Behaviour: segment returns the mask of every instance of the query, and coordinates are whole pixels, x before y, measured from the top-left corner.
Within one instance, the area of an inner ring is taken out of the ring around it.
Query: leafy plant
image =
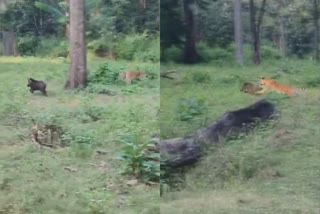
[[[137,137],[133,135],[122,137],[117,140],[122,144],[121,151],[119,154],[119,159],[126,162],[126,166],[125,173],[134,175],[136,177],[141,179],[145,182],[152,181],[159,181],[160,177],[160,164],[158,160],[160,159],[160,154],[157,152],[151,152],[148,154],[147,150],[154,148],[154,144],[150,142],[139,143]]]
[[[204,100],[198,99],[192,98],[194,99],[182,99],[180,100],[178,105],[177,112],[178,116],[181,121],[188,121],[192,119],[196,116],[203,114],[206,109],[205,105],[204,104]]]
[[[34,55],[39,44],[39,40],[40,41],[37,37],[28,35],[24,35],[24,37],[20,37],[18,40],[17,44],[17,48],[20,54],[25,55]]]
[[[96,72],[94,72],[90,73],[89,78],[89,82],[92,83],[97,84],[95,83],[106,84],[113,84],[117,82],[118,81],[118,77],[121,70],[122,69],[119,69],[111,68],[111,65],[109,63],[105,63],[101,65],[100,66]]]

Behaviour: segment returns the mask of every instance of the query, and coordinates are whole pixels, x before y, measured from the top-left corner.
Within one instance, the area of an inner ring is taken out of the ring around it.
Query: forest
[[[318,141],[320,112],[318,107],[320,98],[319,55],[319,1],[281,0],[191,0],[175,1],[161,0],[160,9],[161,29],[160,33],[161,53],[160,135],[161,169],[161,196],[160,207],[161,213],[169,214],[204,213],[230,214],[313,213],[320,213],[318,179],[320,173]]]
[[[319,47],[319,14],[317,1],[288,1],[284,0],[278,1],[269,0],[263,1],[255,0],[257,1],[245,0],[239,1],[241,6],[233,7],[238,5],[229,0],[225,1],[217,0],[211,1],[207,0],[195,1],[173,1],[163,0],[161,4],[161,60],[165,62],[170,61],[177,62],[194,63],[188,58],[194,58],[196,62],[229,62],[233,60],[236,47],[240,47],[242,55],[242,59],[246,63],[252,62],[252,58],[251,47],[258,42],[259,52],[262,60],[286,58],[286,57],[309,58],[317,59],[319,54],[318,45]],[[238,39],[234,35],[240,35],[242,44],[236,44]],[[187,45],[195,49],[186,51],[187,42],[194,45]],[[186,57],[187,52],[191,55],[197,55],[192,57]],[[186,8],[193,8],[191,14]]]
[[[96,213],[144,213],[148,214],[159,213],[159,180],[160,176],[159,159],[160,155],[151,142],[154,135],[159,135],[158,114],[159,109],[160,37],[159,28],[160,22],[158,1],[100,0],[65,0],[61,1],[45,0],[0,0],[0,78],[3,83],[0,88],[0,213],[10,214],[25,213],[71,213],[83,214]]]
[[[61,0],[0,0],[0,122],[0,214],[33,214],[46,213],[95,214],[99,213],[116,214],[195,214],[275,214],[320,213],[320,188],[319,139],[320,135],[319,16],[319,0]]]

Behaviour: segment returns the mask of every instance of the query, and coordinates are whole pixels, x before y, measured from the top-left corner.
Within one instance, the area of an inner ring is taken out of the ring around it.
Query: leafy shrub
[[[126,35],[119,39],[118,43],[116,45],[115,50],[117,53],[119,58],[127,60],[133,60],[134,58],[135,53],[141,51],[141,50],[145,51],[147,49],[148,45],[148,37],[147,33],[142,33],[144,34],[136,34]]]
[[[177,112],[180,121],[188,121],[192,119],[196,116],[203,114],[206,109],[205,105],[204,104],[204,100],[198,99],[192,98],[194,99],[181,99],[178,105]]]
[[[202,61],[207,62],[213,61],[217,62],[221,62],[232,61],[234,57],[233,58],[234,53],[231,47],[227,48],[213,47],[209,47],[206,43],[202,42],[197,45],[197,49],[198,53],[201,57]]]
[[[35,55],[36,51],[40,41],[37,37],[29,35],[24,35],[23,37],[19,37],[17,43],[17,48],[18,52],[22,55],[25,55],[30,56]]]
[[[139,51],[135,53],[133,58],[138,61],[149,62],[159,62],[160,60],[160,46],[159,48],[160,41],[159,37],[155,37],[157,38],[152,38],[148,40],[150,41],[146,41],[148,44],[147,48],[144,50],[139,50]]]
[[[263,45],[261,48],[261,57],[262,59],[266,59],[277,60],[282,58],[282,56],[279,50],[270,46]]]
[[[104,38],[100,38],[92,41],[87,44],[87,48],[90,50],[94,50],[92,51],[97,52],[102,51],[107,52],[113,50],[115,45],[113,41],[112,43],[113,40],[108,39]]]
[[[89,79],[88,77],[90,83],[99,84],[112,84],[116,83],[119,79],[118,77],[120,72],[124,69],[122,68],[123,69],[117,68],[119,69],[114,68],[113,69],[109,63],[105,63],[101,65],[100,66],[97,71],[93,72],[90,72],[89,77]]]
[[[81,108],[80,112],[78,112],[77,117],[80,118],[81,118],[82,122],[86,122],[95,121],[101,120],[104,116],[105,112],[105,108],[92,105],[88,105]]]
[[[96,142],[95,137],[96,137],[96,133],[95,130],[88,130],[84,131],[84,130],[71,129],[69,130],[65,130],[67,131],[63,134],[62,139],[65,145],[82,144],[89,144],[91,145],[95,143]]]
[[[126,166],[125,173],[131,174],[136,176],[136,177],[141,179],[145,182],[152,181],[159,181],[160,177],[160,163],[156,160],[160,160],[160,153],[156,152],[146,155],[146,150],[154,148],[154,144],[150,142],[143,143],[139,143],[137,137],[132,135],[122,136],[117,140],[122,144],[121,151],[119,154],[119,159],[126,162]]]
[[[162,57],[163,58],[162,61],[169,62],[181,62],[182,58],[183,50],[175,46],[171,46],[170,48],[165,49],[163,54]]]
[[[64,40],[54,38],[50,37],[51,38],[41,38],[39,45],[36,51],[37,55],[43,56],[54,57],[67,57],[68,53],[68,42]]]

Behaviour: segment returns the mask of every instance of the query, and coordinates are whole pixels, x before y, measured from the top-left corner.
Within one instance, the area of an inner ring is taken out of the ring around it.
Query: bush
[[[207,44],[202,42],[197,45],[197,50],[202,59],[202,61],[207,62],[213,61],[218,62],[228,62],[233,61],[233,52],[232,48],[222,48],[218,47],[212,48],[214,47],[209,47]]]
[[[87,44],[87,48],[90,50],[93,50],[95,52],[104,51],[102,52],[107,52],[113,50],[115,45],[109,38],[109,40],[104,38],[99,38],[101,39],[94,40],[90,42]]]
[[[175,46],[171,46],[170,48],[165,49],[163,54],[162,57],[163,58],[162,61],[167,62],[181,62],[182,60],[182,58],[183,50]]]
[[[279,50],[273,47],[264,45],[262,46],[261,47],[261,57],[262,59],[266,59],[277,60],[282,58],[282,56]]]
[[[25,37],[19,37],[17,40],[17,49],[19,53],[19,54],[27,56],[31,56],[35,55],[37,48],[40,42],[39,38],[38,38],[34,36],[28,35],[23,36]]]
[[[118,68],[112,67],[109,63],[105,63],[101,65],[100,66],[98,70],[94,72],[90,72],[89,77],[88,76],[89,83],[98,84],[115,84],[119,79],[118,77],[120,72],[123,71],[124,68]]]
[[[68,43],[66,40],[58,39],[50,37],[51,38],[41,38],[40,42],[38,48],[37,46],[36,54],[40,56],[55,57],[67,57],[68,53]]]
[[[149,39],[148,44],[149,44],[146,50],[140,50],[140,51],[135,53],[134,55],[134,59],[139,61],[148,62],[159,62],[160,60],[160,46],[159,48],[160,41],[159,37],[155,37],[157,38],[153,38]]]
[[[115,46],[115,51],[120,59],[130,60],[137,59],[141,59],[145,61],[149,60],[153,61],[158,59],[159,57],[159,38],[150,37],[145,31],[144,33],[140,34],[135,34],[125,35],[119,38],[116,45]],[[148,53],[149,55],[146,54]]]
[[[204,100],[198,99],[194,99],[182,99],[180,100],[177,108],[177,113],[180,121],[188,121],[192,119],[196,116],[203,114],[203,113],[206,109],[205,105],[204,104]]]

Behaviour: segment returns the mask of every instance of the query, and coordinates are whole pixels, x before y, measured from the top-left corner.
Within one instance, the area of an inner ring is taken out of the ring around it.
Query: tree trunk
[[[286,44],[286,34],[285,23],[285,19],[284,17],[280,17],[279,28],[280,35],[279,42],[279,47],[281,52],[284,57],[287,55]]]
[[[252,58],[254,63],[256,64],[260,64],[261,63],[260,48],[260,31],[264,13],[266,2],[266,0],[263,0],[262,3],[261,7],[259,11],[259,16],[257,22],[256,19],[256,9],[254,4],[254,0],[250,0],[249,6],[250,8],[250,23],[252,38],[252,44],[253,54]]]
[[[237,63],[242,65],[244,63],[243,46],[243,41],[242,22],[241,15],[242,7],[241,0],[234,0],[234,32],[236,48],[236,52],[235,55]]]
[[[6,32],[2,32],[3,48],[4,49],[3,52],[4,55],[7,56],[17,55],[16,46],[16,37],[14,32],[10,31]]]
[[[237,135],[242,132],[246,132],[258,125],[257,121],[263,122],[277,117],[277,112],[273,104],[265,100],[261,100],[242,109],[227,112],[207,127],[198,130],[191,134],[184,137],[159,141],[155,142],[160,149],[161,161],[166,166],[173,168],[180,167],[193,164],[199,160],[203,154],[203,152],[209,145],[223,142],[223,139],[231,135]]]
[[[184,12],[186,28],[185,32],[185,36],[186,40],[185,39],[184,56],[184,62],[192,64],[200,61],[200,58],[196,50],[196,34],[195,29],[196,25],[195,21],[194,12],[192,8],[195,4],[195,0],[183,0]]]
[[[66,4],[66,7],[65,16],[67,20],[67,22],[65,26],[65,36],[69,42],[70,36],[70,15],[69,17],[70,11],[70,0],[65,0]]]
[[[313,13],[314,29],[314,39],[315,55],[315,59],[318,60],[319,60],[319,8],[319,4],[318,0],[313,0],[313,9],[314,9]]]
[[[70,38],[69,42],[70,46],[70,60],[71,60],[69,68],[69,76],[67,81],[65,85],[65,89],[73,89],[85,86],[87,81],[86,60],[86,49],[84,29],[84,0],[70,0]]]

